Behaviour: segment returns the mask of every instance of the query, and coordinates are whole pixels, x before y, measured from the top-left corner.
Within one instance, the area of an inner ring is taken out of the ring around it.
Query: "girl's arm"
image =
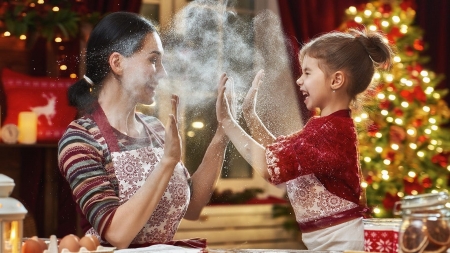
[[[219,81],[218,92],[218,96],[216,104],[216,112],[218,121],[231,141],[242,156],[263,178],[268,179],[269,177],[266,160],[265,159],[265,148],[246,133],[232,117],[228,102],[226,97],[224,94],[226,89],[225,85],[228,79],[227,75],[223,73]]]
[[[260,119],[256,112],[255,107],[257,98],[257,94],[259,87],[262,83],[262,79],[264,78],[264,71],[260,70],[256,75],[252,83],[252,87],[249,90],[244,100],[243,107],[243,115],[249,128],[253,138],[263,145],[264,147],[272,143],[276,139],[273,135],[265,126]]]
[[[189,206],[184,218],[191,220],[197,220],[203,208],[209,201],[214,190],[217,181],[221,173],[226,148],[229,141],[225,133],[223,128],[219,126],[211,142],[206,151],[202,161],[195,173],[191,176],[192,182],[192,194]]]

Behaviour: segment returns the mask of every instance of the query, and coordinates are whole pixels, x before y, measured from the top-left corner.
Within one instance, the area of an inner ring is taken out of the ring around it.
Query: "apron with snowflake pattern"
[[[133,150],[121,151],[119,147],[117,138],[104,113],[99,106],[93,116],[107,144],[111,154],[113,165],[107,173],[117,178],[120,204],[124,203],[135,194],[138,189],[143,185],[147,178],[157,166],[163,155],[163,141],[149,125],[137,114],[138,118],[143,124],[148,137],[151,141],[151,135],[155,136],[152,142],[158,142],[145,147]],[[190,198],[189,174],[186,168],[179,162],[175,168],[167,187],[166,190],[153,213],[141,230],[131,242],[130,247],[137,246],[142,246],[168,242],[172,240],[181,220],[186,212]],[[92,228],[86,234],[93,234],[99,238],[99,234]]]

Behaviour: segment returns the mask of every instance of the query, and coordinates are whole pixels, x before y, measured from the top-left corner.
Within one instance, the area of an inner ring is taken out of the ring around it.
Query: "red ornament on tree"
[[[381,5],[379,9],[380,12],[384,14],[388,14],[392,12],[392,7],[389,3],[385,3]]]
[[[415,119],[412,123],[415,128],[416,126],[416,128],[421,126],[423,122],[422,119]]]
[[[424,44],[423,40],[419,39],[415,39],[417,40],[414,40],[413,46],[414,48],[415,49],[419,51],[425,50],[424,49]]]
[[[394,206],[397,201],[400,201],[400,197],[397,196],[397,194],[392,194],[388,192],[386,192],[385,197],[382,202],[383,203],[383,207],[387,210],[392,210]]]
[[[403,11],[407,11],[410,8],[414,10],[416,9],[416,6],[414,2],[412,1],[414,0],[403,0],[400,4],[400,6]]]
[[[433,183],[431,179],[427,176],[422,179],[422,184],[424,188],[431,188],[433,185]]]
[[[439,164],[441,167],[446,168],[448,165],[448,156],[445,155],[441,153],[439,153],[432,157],[431,161],[436,164]]]
[[[408,177],[405,177],[404,180],[404,190],[405,194],[410,195],[414,193],[417,194],[423,193],[424,189],[423,185],[421,185],[418,181],[417,177],[412,178]]]

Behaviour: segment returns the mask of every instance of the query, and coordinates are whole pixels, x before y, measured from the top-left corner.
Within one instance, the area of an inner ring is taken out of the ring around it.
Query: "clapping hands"
[[[181,160],[181,139],[178,128],[178,112],[179,98],[176,94],[172,94],[171,101],[172,112],[169,116],[168,122],[167,122],[165,130],[165,141],[164,156],[169,159],[177,163]]]

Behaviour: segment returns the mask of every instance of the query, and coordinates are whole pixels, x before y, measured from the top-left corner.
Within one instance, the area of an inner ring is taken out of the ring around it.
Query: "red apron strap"
[[[104,112],[99,104],[97,104],[92,115],[92,116],[96,123],[103,137],[104,137],[107,144],[110,152],[119,152],[120,150],[119,146],[118,145],[118,141],[114,133],[112,128],[109,123],[107,118]]]

